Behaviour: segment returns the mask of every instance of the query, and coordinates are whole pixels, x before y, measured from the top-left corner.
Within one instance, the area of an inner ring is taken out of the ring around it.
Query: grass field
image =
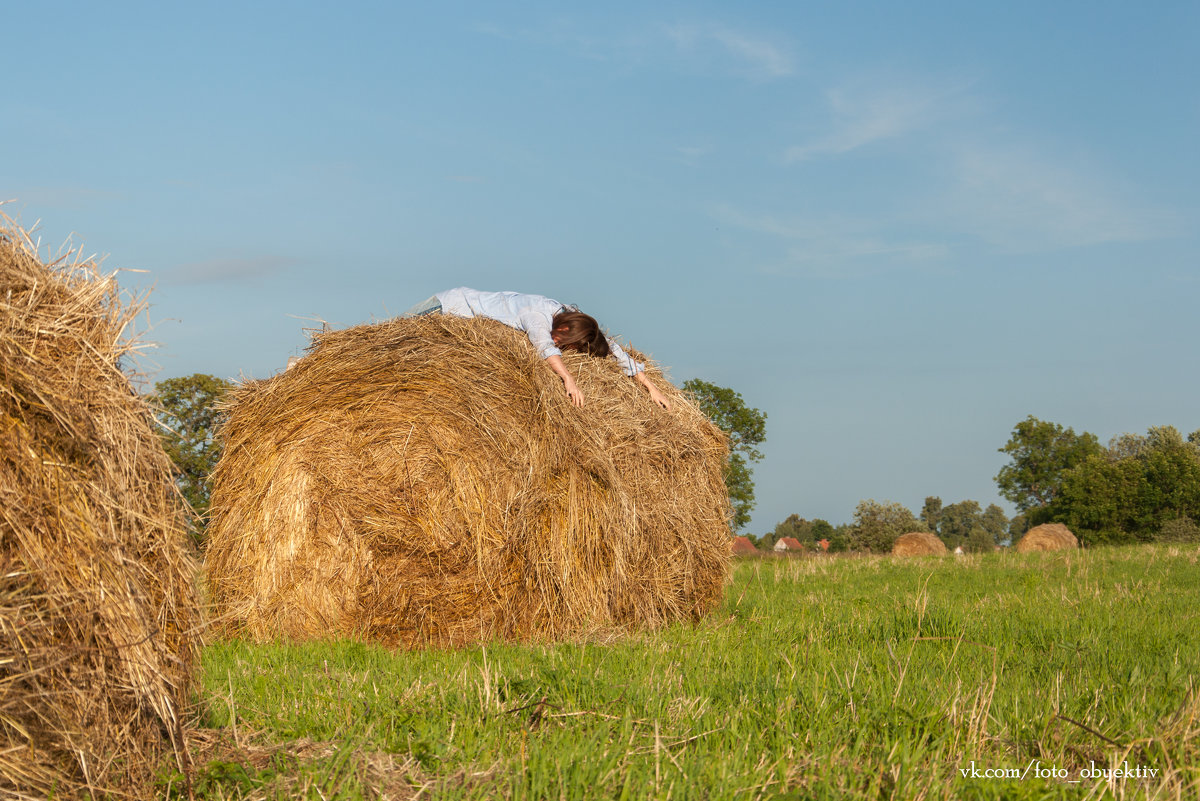
[[[354,642],[259,646],[236,642],[210,644],[203,653],[198,798],[447,798],[964,799],[1199,798],[1200,774],[1200,547],[1146,547],[1053,554],[995,554],[896,561],[892,557],[757,559],[738,562],[724,604],[702,623],[613,639],[550,645],[489,644],[456,651],[393,652]],[[1126,766],[1133,778],[1093,778],[1092,770]]]

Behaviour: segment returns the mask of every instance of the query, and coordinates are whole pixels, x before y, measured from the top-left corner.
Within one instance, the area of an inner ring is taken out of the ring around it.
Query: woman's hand
[[[546,358],[547,364],[563,381],[568,398],[576,407],[582,407],[584,404],[584,396],[582,392],[578,387],[573,377],[560,356],[553,355]]]
[[[655,387],[651,385],[649,391],[652,401],[661,407],[666,410],[670,410],[671,406],[669,400]]]
[[[647,389],[653,402],[665,410],[670,410],[671,406],[669,401],[647,377],[644,372],[639,372],[634,376],[635,380]]]
[[[584,396],[572,377],[569,376],[563,379],[567,395],[571,402],[577,407],[582,407],[584,404]]]

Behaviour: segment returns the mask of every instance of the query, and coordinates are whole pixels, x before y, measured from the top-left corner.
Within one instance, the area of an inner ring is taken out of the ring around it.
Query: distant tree
[[[792,514],[782,522],[776,525],[774,531],[769,535],[771,539],[771,548],[779,540],[785,537],[791,537],[804,544],[810,544],[815,541],[812,532],[814,524],[796,514]]]
[[[854,522],[850,528],[849,543],[852,549],[880,553],[890,551],[897,537],[903,534],[919,528],[919,523],[910,510],[898,503],[886,501],[881,503],[871,499],[859,501],[854,514]]]
[[[210,493],[208,478],[221,455],[221,446],[214,435],[222,417],[216,405],[233,385],[229,382],[204,373],[169,379],[156,383],[150,399],[163,428],[160,432],[165,449],[177,470],[177,482],[183,495],[198,515],[199,523],[195,535],[198,539],[202,536],[203,518],[209,507]]]
[[[835,528],[827,521],[823,519],[818,518],[811,521],[811,534],[813,543],[818,542],[823,539],[831,539],[835,532]]]
[[[1009,522],[1001,507],[995,504],[991,504],[984,510],[981,521],[981,527],[992,537],[993,543],[997,543],[1006,538]]]
[[[1020,511],[1025,512],[1046,507],[1054,501],[1061,487],[1065,472],[1104,451],[1094,435],[1086,432],[1078,435],[1070,428],[1065,429],[1059,424],[1042,421],[1031,415],[1027,419],[1017,424],[1008,443],[998,450],[1011,456],[1011,462],[1002,468],[995,478],[1002,496],[1014,503]]]
[[[830,542],[829,552],[838,553],[844,552],[850,550],[851,531],[851,527],[845,524],[842,524],[835,528],[832,533],[828,538]]]
[[[973,529],[983,527],[983,514],[978,503],[973,500],[965,500],[958,503],[948,505],[941,510],[940,521],[937,532],[949,549],[953,549],[964,544],[969,537]]]
[[[1150,428],[1145,436],[1123,434],[1113,439],[1108,450],[1101,455],[1094,455],[1065,473],[1060,493],[1048,511],[1055,520],[1065,523],[1089,544],[1153,541],[1162,537],[1165,526],[1172,536],[1179,525],[1171,526],[1172,521],[1200,518],[1200,445],[1184,438],[1173,426]]]
[[[936,496],[926,496],[919,518],[929,532],[938,532],[941,514],[943,506],[941,498]]]
[[[1018,514],[1012,518],[1009,522],[1007,530],[1007,538],[1011,544],[1019,540],[1030,527],[1026,514]]]
[[[683,389],[691,394],[703,412],[722,430],[729,436],[730,454],[725,470],[725,480],[733,512],[733,528],[740,529],[749,522],[755,502],[751,463],[761,460],[763,454],[755,447],[765,441],[766,414],[755,408],[747,406],[739,392],[698,379],[691,379],[683,383]]]
[[[991,552],[996,545],[996,541],[992,534],[987,531],[981,526],[975,526],[969,533],[962,546],[965,551],[972,553],[982,553]]]

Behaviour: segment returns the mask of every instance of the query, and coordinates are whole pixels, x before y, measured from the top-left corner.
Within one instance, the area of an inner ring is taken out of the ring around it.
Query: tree
[[[821,540],[831,540],[837,530],[828,521],[819,518],[812,521],[810,530],[813,542],[815,543]]]
[[[199,525],[195,533],[198,539],[203,529],[203,516],[208,510],[210,494],[208,478],[220,457],[221,447],[214,435],[222,417],[217,404],[232,386],[230,382],[204,373],[185,377],[168,379],[157,383],[150,400],[163,427],[161,434],[164,446],[177,471],[177,482],[183,495],[198,515]]]
[[[1086,432],[1077,436],[1072,429],[1050,422],[1044,422],[1031,415],[1016,425],[1009,441],[998,451],[1011,455],[1011,463],[1003,467],[995,478],[1002,496],[1011,501],[1023,512],[1046,507],[1053,502],[1061,487],[1065,472],[1104,451],[1094,435]]]
[[[1065,523],[1089,544],[1153,541],[1162,537],[1164,528],[1174,531],[1168,524],[1186,518],[1195,520],[1200,514],[1200,445],[1184,438],[1173,426],[1150,428],[1145,436],[1126,434],[1113,438],[1107,451],[1088,459],[1065,473],[1060,494],[1048,510],[1054,519]]]
[[[938,535],[950,550],[961,545],[969,550],[990,550],[991,546],[1005,537],[1009,522],[1001,508],[994,504],[981,511],[979,503],[970,499],[944,506],[939,497],[931,496],[926,498],[919,521],[930,531]],[[982,547],[986,538],[991,544],[986,549]],[[973,545],[968,547],[968,543],[973,541]]]
[[[747,406],[739,392],[698,379],[690,379],[683,384],[683,389],[692,395],[702,411],[729,437],[730,453],[724,476],[733,512],[733,528],[740,529],[749,522],[755,499],[751,463],[761,460],[763,454],[755,447],[765,441],[766,414],[755,408]]]
[[[813,534],[813,523],[801,517],[797,514],[792,514],[782,522],[776,525],[773,532],[768,536],[771,547],[782,538],[791,537],[802,543],[809,544],[815,541]]]
[[[850,528],[849,543],[854,550],[863,550],[875,552],[889,552],[898,536],[920,528],[919,523],[910,510],[898,503],[886,501],[881,503],[871,499],[859,501],[854,514],[854,522]]]
[[[832,534],[826,538],[830,540],[829,552],[836,553],[844,552],[849,550],[852,528],[846,524],[841,524],[832,531]]]
[[[1027,516],[1022,513],[1014,516],[1009,522],[1007,529],[1007,539],[1010,544],[1017,542],[1030,528]]]
[[[1001,508],[995,504],[990,504],[984,511],[981,520],[981,526],[992,538],[993,544],[997,544],[1005,538],[1009,525],[1009,521]]]
[[[920,519],[928,531],[935,533],[939,531],[939,526],[943,505],[941,498],[937,496],[926,496],[920,515]]]
[[[974,529],[983,527],[983,514],[978,503],[973,500],[965,500],[945,507],[941,511],[939,526],[937,532],[949,549],[953,549],[958,546],[964,545]]]
[[[991,552],[996,545],[996,541],[992,535],[981,526],[976,526],[971,531],[963,544],[964,551],[971,553],[982,553]]]

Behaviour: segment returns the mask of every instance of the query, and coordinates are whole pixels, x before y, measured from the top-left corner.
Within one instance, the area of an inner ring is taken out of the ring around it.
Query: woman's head
[[[564,310],[553,317],[551,334],[556,346],[562,350],[571,350],[602,358],[607,357],[610,352],[607,340],[594,317],[581,312],[572,310]]]

